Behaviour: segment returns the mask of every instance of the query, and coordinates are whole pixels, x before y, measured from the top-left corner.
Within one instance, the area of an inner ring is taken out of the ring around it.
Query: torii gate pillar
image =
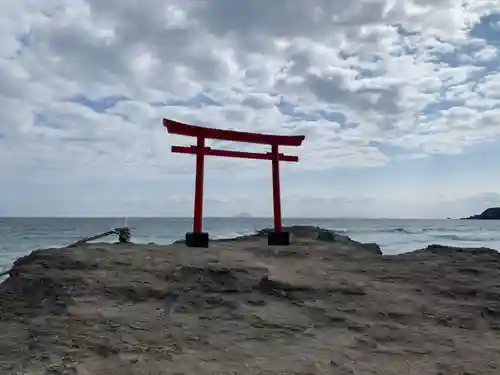
[[[268,245],[290,245],[290,234],[282,230],[279,161],[298,162],[298,157],[286,155],[279,153],[279,146],[300,146],[305,138],[304,136],[282,136],[216,129],[190,125],[170,120],[163,119],[163,123],[169,133],[174,134],[197,137],[197,146],[186,147],[182,146],[172,146],[172,153],[196,154],[196,172],[193,227],[193,231],[186,234],[186,245],[190,247],[208,247],[209,241],[209,234],[202,231],[203,201],[204,159],[205,155],[254,159],[271,160],[272,164],[273,196],[274,226],[274,231],[268,234]],[[271,145],[271,152],[263,153],[245,152],[213,149],[205,146],[205,139],[214,139]]]

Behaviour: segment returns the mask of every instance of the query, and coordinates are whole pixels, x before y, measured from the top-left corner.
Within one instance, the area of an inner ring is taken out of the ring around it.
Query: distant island
[[[250,218],[254,217],[250,214],[246,212],[241,212],[243,213],[240,213],[232,216],[235,218]]]
[[[493,207],[487,209],[480,214],[471,216],[470,217],[462,218],[462,220],[500,220],[500,207]]]

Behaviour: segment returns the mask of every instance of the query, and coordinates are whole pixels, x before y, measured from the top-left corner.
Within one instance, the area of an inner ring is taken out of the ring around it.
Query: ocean
[[[315,225],[347,235],[353,239],[362,242],[377,242],[385,254],[398,254],[423,248],[431,244],[474,247],[489,247],[500,251],[500,221],[420,220],[377,219],[284,219],[284,225]],[[0,218],[0,272],[9,269],[14,260],[29,253],[35,249],[65,246],[83,237],[94,235],[116,227],[124,226],[124,218]],[[185,233],[191,229],[193,219],[187,218],[128,218],[128,225],[132,230],[132,241],[136,243],[146,243],[169,244],[184,237]],[[273,226],[272,218],[204,218],[204,230],[210,233],[212,239],[227,238],[254,233],[256,230]],[[116,241],[116,236],[109,236],[109,242]]]

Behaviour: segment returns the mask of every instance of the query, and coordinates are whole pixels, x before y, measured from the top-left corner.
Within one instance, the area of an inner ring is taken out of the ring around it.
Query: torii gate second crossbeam
[[[279,146],[300,146],[306,136],[283,136],[217,129],[191,125],[163,118],[163,124],[170,134],[189,136],[198,138],[196,146],[172,146],[172,152],[177,153],[193,154],[197,156],[196,161],[196,175],[194,209],[193,232],[186,233],[186,245],[190,247],[208,247],[209,235],[202,230],[203,194],[204,164],[204,155],[253,159],[272,160],[273,192],[274,218],[274,232],[268,233],[268,245],[290,245],[290,234],[282,230],[281,210],[279,161],[298,162],[298,157],[286,155],[279,153]],[[214,149],[205,146],[205,139],[212,139],[271,145],[271,152],[265,153],[246,152]]]

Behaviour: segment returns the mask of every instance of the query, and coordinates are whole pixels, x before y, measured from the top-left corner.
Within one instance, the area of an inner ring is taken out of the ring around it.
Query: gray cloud
[[[392,160],[382,146],[397,146],[419,155],[463,152],[468,146],[500,138],[496,124],[500,114],[495,106],[499,76],[491,73],[476,84],[478,69],[471,60],[453,69],[436,59],[437,52],[458,50],[463,46],[475,42],[475,52],[481,61],[493,55],[488,44],[466,39],[476,19],[494,9],[498,2],[486,0],[465,6],[462,2],[420,0],[407,2],[322,0],[305,1],[183,1],[75,0],[32,3],[24,0],[3,2],[0,6],[0,173],[10,181],[37,186],[48,180],[53,188],[90,181],[105,185],[119,182],[150,181],[167,185],[192,170],[193,158],[170,154],[170,144],[189,144],[190,140],[167,136],[161,125],[162,116],[197,124],[279,134],[306,134],[308,138],[302,149],[290,151],[302,158],[296,170],[324,171],[333,168],[359,168],[384,166]],[[261,164],[243,160],[211,160],[206,167],[225,184],[230,177],[245,182],[263,174]],[[80,99],[98,100],[113,97],[122,98],[115,105],[98,109]],[[458,102],[455,109],[428,113],[428,107],[439,107],[442,98]],[[255,145],[220,145],[247,150],[261,150]],[[285,111],[283,102],[296,111]],[[60,199],[45,194],[47,201]]]

